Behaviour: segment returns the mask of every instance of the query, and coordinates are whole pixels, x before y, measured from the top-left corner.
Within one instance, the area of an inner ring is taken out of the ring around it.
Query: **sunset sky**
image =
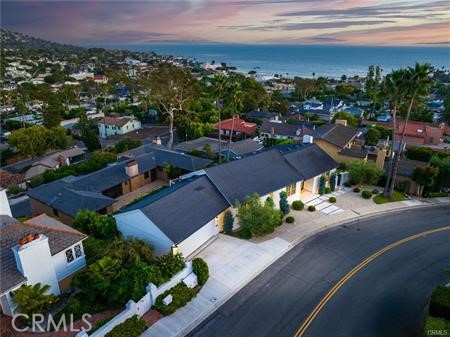
[[[42,1],[38,0],[22,1],[2,0],[2,27],[39,37],[65,43],[98,45],[107,44],[140,44],[156,42],[224,42],[247,43],[363,44],[368,45],[441,44],[450,42],[450,1],[436,1],[328,0],[204,0],[90,1]]]

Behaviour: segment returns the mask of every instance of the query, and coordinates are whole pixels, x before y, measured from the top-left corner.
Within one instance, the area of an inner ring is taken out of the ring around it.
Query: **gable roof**
[[[235,142],[231,143],[231,152],[232,152],[236,155],[240,156],[256,152],[262,149],[263,149],[263,145],[250,138],[248,138]],[[226,146],[225,151],[229,150]]]
[[[252,135],[255,133],[256,129],[256,123],[248,122],[244,120],[240,119],[239,115],[229,119],[223,120],[215,125],[216,129],[218,129],[220,124],[220,126],[221,130],[231,130],[231,129],[235,132],[240,132],[248,135]]]
[[[359,130],[350,126],[346,126],[339,124],[326,124],[319,127],[312,133],[315,138],[321,139],[328,142],[341,148],[345,147],[348,143],[358,136]]]
[[[302,125],[291,124],[283,123],[268,121],[264,121],[260,128],[260,133],[266,133],[271,134],[273,129],[274,134],[277,135],[285,136],[298,137],[302,135],[305,131],[309,131],[309,128]]]
[[[132,120],[132,118],[128,117],[122,117],[118,118],[114,117],[103,117],[103,118],[99,120],[99,122],[100,124],[116,126],[121,127],[128,123],[128,122]]]
[[[272,149],[242,159],[205,169],[207,175],[232,206],[237,201],[243,202],[246,197],[254,194],[265,195],[303,179],[299,172],[289,165],[279,151]]]
[[[175,243],[178,243],[184,240],[229,207],[227,202],[207,177],[203,175],[189,183],[179,188],[159,199],[140,209],[167,237]]]
[[[4,215],[0,215],[0,250],[1,266],[0,293],[3,293],[26,281],[26,278],[21,274],[17,268],[16,261],[12,249],[18,242],[18,240],[24,237],[28,234],[33,234],[38,233],[47,236],[51,255],[54,255],[77,243],[88,236],[44,214],[38,216],[21,223],[14,218]]]

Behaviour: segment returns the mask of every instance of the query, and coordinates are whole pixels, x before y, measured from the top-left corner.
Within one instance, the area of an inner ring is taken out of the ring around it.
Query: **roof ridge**
[[[43,225],[41,224],[37,224],[29,223],[28,221],[44,216],[45,216],[49,217],[44,213],[41,214],[31,219],[25,221],[21,223],[22,225],[37,229],[42,229],[71,235],[75,235],[83,237],[87,237],[87,235],[74,229],[72,230],[68,230],[60,229]]]

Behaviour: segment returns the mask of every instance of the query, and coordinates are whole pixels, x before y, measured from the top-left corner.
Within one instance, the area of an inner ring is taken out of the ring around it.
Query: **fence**
[[[155,303],[157,297],[190,276],[193,272],[191,261],[187,261],[184,269],[172,277],[171,280],[163,284],[159,287],[151,283],[146,287],[146,293],[137,303],[132,300],[128,301],[124,310],[118,314],[111,320],[90,335],[84,331],[79,332],[75,337],[103,337],[115,327],[134,315],[138,315],[140,317],[148,311]]]

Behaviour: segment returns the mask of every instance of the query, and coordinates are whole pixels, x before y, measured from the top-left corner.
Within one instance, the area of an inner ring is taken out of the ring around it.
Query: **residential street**
[[[299,244],[247,285],[192,332],[190,336],[293,336],[311,312],[333,286],[352,269],[368,257],[383,248],[406,237],[426,231],[450,225],[450,210],[448,205],[410,210],[367,219],[327,230]],[[378,337],[417,336],[419,331],[428,297],[435,285],[446,280],[443,270],[450,265],[450,231],[446,230],[402,244],[378,257],[354,275],[334,294],[317,315],[303,336],[328,336],[339,337],[362,336]]]

